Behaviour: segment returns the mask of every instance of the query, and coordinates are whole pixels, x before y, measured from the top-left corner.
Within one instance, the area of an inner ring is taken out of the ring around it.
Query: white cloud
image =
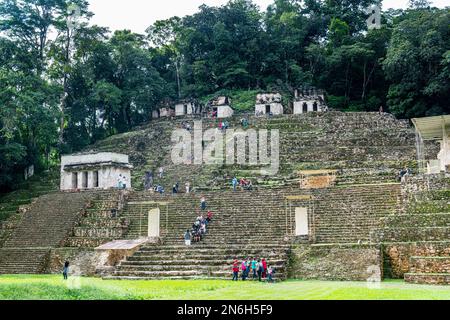
[[[91,23],[109,27],[111,30],[124,29],[129,29],[135,32],[143,33],[147,27],[157,20],[166,19],[175,16],[183,16],[195,13],[200,5],[204,3],[211,6],[219,6],[227,3],[229,0],[132,0],[90,0],[90,10],[95,14]],[[384,0],[384,8],[406,8],[409,0]],[[265,10],[269,4],[273,3],[273,0],[254,0],[255,3]],[[434,5],[442,7],[448,4],[448,0],[435,0]]]

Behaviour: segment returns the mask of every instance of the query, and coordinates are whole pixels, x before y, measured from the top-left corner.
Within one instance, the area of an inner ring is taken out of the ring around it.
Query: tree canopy
[[[367,30],[368,7],[380,1],[374,0],[305,0],[276,0],[267,8],[260,9],[251,0],[232,0],[222,7],[201,6],[195,14],[155,22],[142,35],[123,29],[111,33],[107,28],[89,24],[91,16],[87,0],[3,0],[0,4],[0,191],[10,189],[19,181],[24,168],[32,163],[41,170],[58,161],[58,154],[76,151],[107,136],[123,132],[150,120],[152,112],[162,100],[193,97],[201,99],[226,90],[245,93],[261,90],[276,90],[288,95],[301,85],[315,86],[326,91],[329,106],[340,110],[373,111],[383,107],[399,117],[406,118],[449,113],[450,49],[449,29],[450,9],[431,8],[429,1],[411,1],[408,10],[392,10],[382,13],[382,28]]]

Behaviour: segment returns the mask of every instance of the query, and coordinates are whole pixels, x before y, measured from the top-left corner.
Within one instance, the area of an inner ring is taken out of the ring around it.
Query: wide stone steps
[[[446,285],[450,285],[450,273],[433,274],[427,273],[422,274],[416,273],[409,273],[405,274],[405,281],[409,283],[420,284]]]
[[[450,273],[450,256],[424,256],[420,257],[410,257],[411,266],[410,273],[417,273],[421,274],[426,273]]]
[[[79,218],[89,198],[89,194],[73,193],[57,193],[55,194],[40,197],[32,206],[29,212],[26,213],[9,239],[5,242],[4,247],[8,248],[27,247],[55,247],[60,245],[64,240]]]
[[[48,254],[50,250],[46,248],[0,248],[0,274],[37,274],[43,271],[44,263],[45,259]]]
[[[404,227],[409,227],[411,228],[419,226],[422,227],[450,227],[450,213],[443,213],[425,214],[421,214],[418,213],[414,214],[400,214],[388,216],[384,219],[384,225],[400,225]]]
[[[289,244],[277,244],[276,242],[271,244],[267,243],[259,245],[252,243],[248,243],[241,245],[235,243],[228,245],[223,243],[215,245],[204,243],[197,245],[188,246],[168,244],[148,246],[144,246],[132,256],[121,262],[117,269],[111,277],[117,279],[125,278],[132,279],[156,279],[160,278],[169,279],[177,279],[185,277],[228,278],[231,276],[232,263],[235,259],[242,260],[248,258],[263,258],[267,259],[269,265],[275,267],[279,279],[285,279],[287,256],[289,248]]]
[[[383,229],[375,232],[373,239],[376,241],[391,242],[399,242],[432,241],[439,241],[445,239],[450,239],[450,227],[423,227],[420,226],[416,227],[411,227],[409,228],[401,227],[390,229]]]

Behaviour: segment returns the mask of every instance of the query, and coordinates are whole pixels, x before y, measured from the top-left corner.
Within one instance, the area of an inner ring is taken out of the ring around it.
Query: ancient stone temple
[[[282,97],[280,93],[265,93],[261,94],[258,94],[256,99],[255,112],[255,116],[259,116],[267,114],[278,115],[282,115],[283,113]]]
[[[185,100],[182,100],[178,101],[175,105],[175,114],[176,116],[197,115],[201,115],[202,111],[202,107],[199,102],[193,99],[189,99]]]
[[[418,154],[418,159],[421,171],[428,174],[434,174],[442,172],[450,172],[450,115],[443,115],[445,116],[428,117],[426,118],[412,119],[416,129],[416,139]],[[435,142],[438,141],[440,145],[440,151],[435,159],[425,159],[425,142]]]
[[[231,99],[228,97],[224,96],[220,96],[210,101],[208,105],[210,111],[217,115],[217,118],[228,118],[233,116],[234,112],[234,111],[231,107]]]
[[[293,114],[302,114],[312,112],[325,112],[329,110],[325,103],[324,93],[322,90],[318,90],[314,88],[303,88],[295,90],[294,109]]]
[[[96,153],[78,154],[62,156],[61,163],[61,170],[60,187],[61,191],[69,190],[106,189],[116,188],[131,189],[131,171],[132,167],[129,162],[129,156],[123,154],[104,152],[106,153]]]

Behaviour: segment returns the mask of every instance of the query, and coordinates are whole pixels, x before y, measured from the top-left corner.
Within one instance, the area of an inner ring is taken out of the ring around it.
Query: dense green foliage
[[[0,300],[182,300],[306,300],[448,300],[450,296],[450,290],[445,286],[430,286],[406,284],[402,281],[389,281],[378,284],[370,284],[362,282],[293,281],[274,284],[260,283],[248,281],[239,283],[228,281],[209,280],[205,281],[142,281],[110,280],[106,281],[99,279],[70,277],[68,282],[62,281],[62,276],[0,276]]]
[[[112,34],[106,28],[89,25],[90,11],[86,0],[3,0],[0,4],[0,191],[12,188],[26,166],[32,164],[41,169],[57,162],[60,152],[73,152],[110,135],[123,132],[150,119],[151,112],[161,100],[194,97],[204,101],[220,93],[228,93],[234,100],[236,109],[242,111],[251,109],[255,93],[266,90],[282,91],[288,101],[294,88],[303,85],[312,85],[326,90],[329,106],[338,109],[360,111],[373,111],[382,106],[401,118],[448,113],[450,65],[449,10],[430,8],[427,1],[411,1],[411,9],[383,12],[383,28],[368,31],[366,24],[367,14],[365,9],[378,0],[301,1],[295,0],[276,0],[263,12],[249,0],[233,0],[221,7],[201,6],[196,14],[181,18],[177,17],[155,22],[142,36],[123,29]]]

